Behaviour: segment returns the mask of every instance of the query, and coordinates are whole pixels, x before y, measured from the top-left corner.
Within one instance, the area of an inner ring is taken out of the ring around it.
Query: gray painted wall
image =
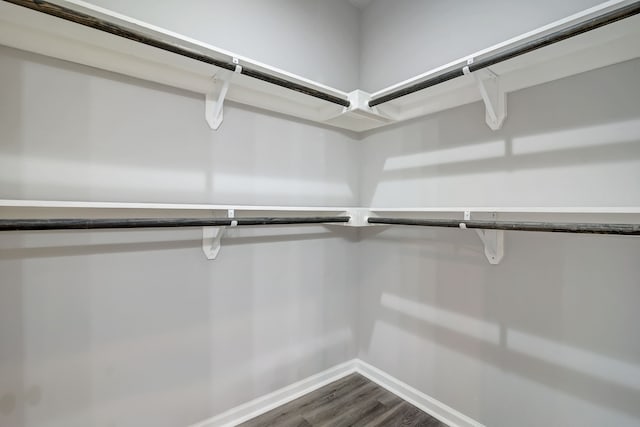
[[[1,236],[0,253],[0,425],[10,427],[53,426],[185,426],[353,358],[356,351],[353,307],[358,277],[350,230],[316,226],[236,230],[225,240],[218,260],[207,261],[201,251],[201,230],[14,233]],[[225,106],[225,124],[219,132],[211,132],[204,120],[201,96],[0,47],[0,193],[2,198],[187,203],[302,205],[357,205],[359,192],[356,165],[360,148],[348,134],[237,106]],[[144,211],[124,214],[144,216]]]
[[[639,104],[640,88],[633,83],[640,69],[640,63],[636,60],[597,70],[513,93],[508,94],[508,116],[502,129],[494,132],[486,126],[484,105],[480,102],[371,132],[365,139],[361,201],[365,204],[378,207],[407,206],[638,206],[640,195],[633,183],[640,182],[637,141],[640,133]]]
[[[359,357],[487,426],[637,426],[640,421],[640,344],[635,326],[640,320],[636,302],[640,296],[640,240],[630,237],[562,235],[515,232],[506,232],[506,256],[498,266],[488,264],[479,239],[473,231],[393,228],[364,230],[359,248],[361,257]],[[502,130],[493,133],[484,122],[484,107],[479,102],[369,134],[363,141],[362,203],[382,206],[638,206],[640,202],[640,87],[634,83],[640,72],[640,59],[509,94],[509,115]]]
[[[639,425],[640,346],[634,326],[640,319],[634,303],[640,295],[638,260],[640,243],[632,238],[516,233],[506,233],[506,256],[498,267],[487,264],[478,237],[470,231],[395,228],[363,231],[361,244],[359,357],[489,426]],[[640,90],[635,82],[640,71],[640,59],[509,94],[508,117],[502,130],[493,133],[484,124],[484,108],[480,102],[373,132],[363,138],[361,203],[376,206],[634,206],[640,205],[640,103]],[[462,9],[457,2],[375,2],[363,12],[362,35],[361,85],[364,89],[375,90],[599,2],[466,2]],[[386,32],[375,32],[376,25],[384,26]]]
[[[566,1],[544,0],[488,0],[480,1],[458,0],[374,0],[363,10],[361,20],[360,89],[371,92],[377,91],[474,52],[598,4],[602,0],[570,0]]]
[[[160,2],[152,0],[90,0],[89,2],[180,33],[213,45],[348,92],[358,88],[359,70],[359,32],[360,10],[344,0],[243,0],[239,1],[219,0],[164,0]]]
[[[238,230],[228,235],[218,261],[207,261],[202,254],[200,230],[69,233],[21,233],[1,238],[0,248],[0,426],[177,426],[199,421],[349,359],[356,355],[353,306],[358,276],[351,249],[354,236],[347,229],[300,227],[283,229]],[[216,133],[206,128],[202,96],[3,48],[0,52],[0,197],[28,199],[295,205],[357,205],[359,196],[357,164],[359,148],[348,134],[233,104],[225,106],[225,126]],[[105,2],[101,5],[328,84],[352,89],[357,81],[357,11],[344,2],[189,2]]]

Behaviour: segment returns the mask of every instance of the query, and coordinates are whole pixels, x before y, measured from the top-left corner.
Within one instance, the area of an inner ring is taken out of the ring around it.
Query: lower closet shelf
[[[484,253],[490,264],[498,265],[505,255],[504,231],[528,231],[640,236],[640,207],[538,207],[520,208],[498,207],[453,208],[449,207],[404,208],[263,206],[144,203],[14,200],[0,200],[0,231],[77,230],[108,229],[202,227],[202,249],[207,259],[216,259],[221,247],[221,242],[228,228],[243,226],[311,225],[359,227],[378,226],[412,226],[472,229],[477,233],[484,247]],[[130,212],[145,212],[145,217],[131,217]],[[181,217],[174,217],[176,211],[181,212]],[[122,217],[113,217],[121,212]]]

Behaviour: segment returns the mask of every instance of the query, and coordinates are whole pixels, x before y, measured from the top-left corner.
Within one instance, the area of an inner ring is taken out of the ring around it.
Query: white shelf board
[[[633,59],[640,57],[640,16],[636,15],[494,65],[488,68],[498,76],[501,89],[508,93]],[[478,101],[482,99],[474,78],[470,75],[466,75],[376,106],[372,109],[397,121],[401,121],[434,113]],[[491,55],[520,44],[568,27],[623,6],[633,3],[633,0],[612,0],[487,48],[471,54],[407,80],[373,93],[371,97],[376,98],[426,80],[447,70],[458,69],[466,65],[469,59]]]
[[[636,206],[586,207],[508,207],[501,206],[489,207],[393,207],[365,207],[345,206],[341,207],[333,206],[286,206],[214,204],[141,203],[133,202],[103,202],[81,201],[33,200],[7,199],[0,199],[0,208],[33,209],[50,209],[71,210],[82,209],[105,210],[153,210],[176,211],[223,211],[234,210],[238,212],[270,212],[333,213],[358,212],[365,215],[369,213],[381,216],[386,213],[401,214],[440,213],[463,213],[467,211],[474,213],[544,214],[574,214],[578,215],[607,214],[640,215],[640,207]]]
[[[29,218],[67,218],[74,217],[93,218],[148,217],[171,218],[176,216],[194,218],[208,217],[225,218],[229,216],[229,211],[233,211],[231,216],[237,218],[263,216],[297,216],[301,217],[318,216],[350,216],[351,220],[346,223],[331,224],[335,226],[359,227],[368,225],[365,220],[368,210],[356,207],[318,206],[281,206],[253,205],[209,204],[140,203],[134,202],[100,202],[78,201],[35,200],[0,199],[0,218],[4,219]]]
[[[23,7],[0,1],[0,44],[114,72],[203,94],[210,92],[214,89],[213,76],[230,73],[221,68],[137,42],[84,26]],[[344,99],[349,98],[347,93],[178,34],[108,10],[77,0],[55,0],[50,2],[118,25],[141,34],[161,40],[230,63],[235,57],[240,64]],[[226,99],[302,118],[321,122],[342,113],[344,107],[243,75],[235,74]]]
[[[383,208],[370,208],[370,216],[383,217],[387,216],[394,217],[441,219],[463,219],[465,212],[470,212],[471,219],[482,220],[542,221],[571,222],[616,223],[625,223],[640,224],[640,207],[636,206],[578,207],[574,206],[566,207],[549,207],[545,206],[523,207],[507,207],[503,206],[487,207],[470,207],[435,207]]]
[[[232,209],[237,211],[282,212],[304,212],[308,213],[319,212],[332,212],[339,213],[348,211],[355,208],[345,207],[320,207],[272,206],[240,205],[196,204],[147,203],[113,202],[60,201],[32,200],[0,199],[0,208],[32,208],[55,209],[112,209],[157,210],[207,211],[226,211]]]
[[[465,212],[467,211],[479,213],[501,213],[547,213],[578,214],[640,214],[640,207],[433,207],[389,208],[376,208],[374,207],[369,209],[373,212],[391,212],[395,213],[399,212],[418,213],[442,213]]]
[[[359,90],[347,93],[178,34],[78,0],[51,0],[54,4],[79,11],[137,32],[228,62],[236,57],[242,65],[352,101],[349,108],[239,74],[234,74],[226,99],[296,117],[359,132],[477,101],[481,99],[472,77],[464,76],[371,108],[367,105],[370,99],[424,80],[442,71],[465,64],[468,58],[490,54],[585,20],[612,9],[630,4],[632,0],[613,0],[470,55],[370,95]],[[110,71],[203,94],[213,91],[213,78],[229,72],[214,66],[9,3],[0,0],[0,44]],[[606,26],[492,66],[491,70],[499,76],[501,86],[507,93],[613,64],[640,57],[640,16],[635,16]]]

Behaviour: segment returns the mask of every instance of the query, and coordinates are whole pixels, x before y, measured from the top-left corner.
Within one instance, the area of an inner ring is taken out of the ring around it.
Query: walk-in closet
[[[508,427],[640,427],[640,0],[165,0],[0,0],[0,427],[328,427],[353,426]]]

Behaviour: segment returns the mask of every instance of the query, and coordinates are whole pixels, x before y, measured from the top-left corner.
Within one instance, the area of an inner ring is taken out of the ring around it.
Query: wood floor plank
[[[333,406],[326,411],[318,411],[305,417],[313,426],[324,427],[351,427],[357,420],[361,419],[368,413],[376,408],[376,406],[381,405],[378,399],[383,395],[383,391],[374,384],[370,384],[374,386],[365,391],[364,387],[360,393],[355,392],[345,398],[338,404]]]
[[[404,401],[392,393],[358,374],[352,374],[244,423],[239,427],[264,427],[268,426],[283,427],[403,427],[407,426],[422,427],[447,427],[446,425],[410,404]]]
[[[386,393],[384,396],[379,399],[382,404],[389,406],[394,406],[404,401],[401,398],[385,389]]]
[[[330,402],[305,413],[305,418],[314,426],[319,425],[329,420],[333,419],[337,416],[343,413],[354,404],[367,400],[372,392],[376,392],[377,386],[372,383],[368,383],[337,399],[334,399]]]
[[[421,411],[416,420],[414,426],[429,427],[446,427],[446,425],[437,419]]]
[[[378,401],[374,408],[368,412],[362,414],[362,418],[354,421],[351,427],[363,427],[369,425],[374,421],[381,418],[384,414],[388,413],[394,409],[394,407],[401,404],[401,401],[394,405],[387,405],[383,403],[378,400]]]
[[[395,408],[389,416],[382,422],[374,425],[388,427],[426,427],[445,426],[436,419],[423,412],[414,406],[406,402],[403,402]]]
[[[395,419],[402,416],[404,410],[404,406],[405,402],[399,402],[398,404],[391,407],[387,411],[380,414],[376,417],[363,424],[364,427],[378,427],[387,426],[394,422]]]
[[[366,378],[356,374],[352,374],[317,390],[270,411],[258,417],[239,425],[240,427],[282,426],[299,416],[301,417],[317,408],[330,404],[334,400],[339,399],[356,389],[370,383]]]

